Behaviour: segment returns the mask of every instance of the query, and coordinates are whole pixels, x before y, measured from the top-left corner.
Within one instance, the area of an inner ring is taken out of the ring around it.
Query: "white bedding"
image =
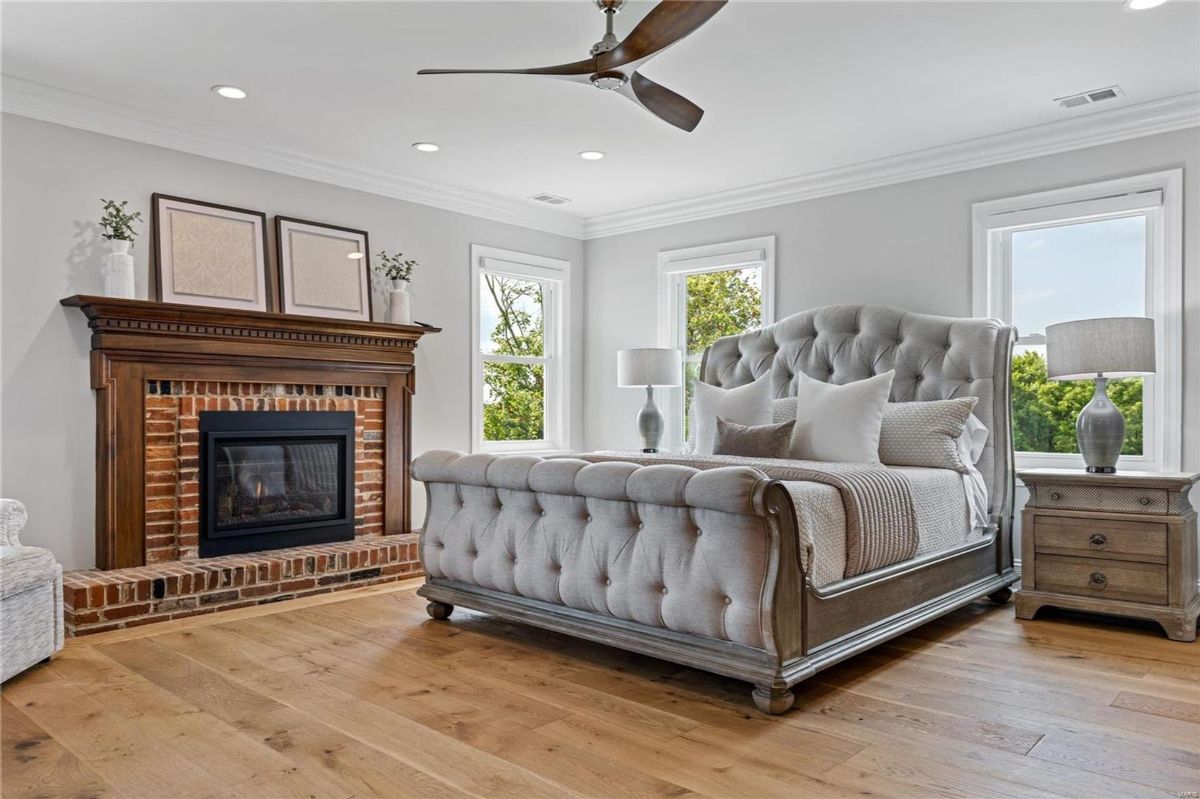
[[[973,468],[966,474],[948,469],[903,466],[882,468],[903,474],[910,488],[917,519],[917,556],[950,549],[979,538],[987,528],[987,496],[983,476]],[[845,506],[838,489],[832,485],[804,480],[780,480],[792,498],[797,516],[801,564],[815,587],[822,587],[843,579],[847,571],[847,531]],[[792,466],[813,466],[815,462],[728,456],[656,455],[607,451],[592,454],[611,457],[624,456],[637,461],[676,461],[686,464],[689,459],[702,460],[710,464],[714,461],[760,468],[767,473]],[[837,468],[839,464],[821,463],[825,467]]]

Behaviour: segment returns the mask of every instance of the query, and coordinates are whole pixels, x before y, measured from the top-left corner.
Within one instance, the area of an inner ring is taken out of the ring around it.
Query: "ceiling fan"
[[[526,69],[422,69],[417,75],[452,74],[519,74],[545,76],[592,85],[599,89],[616,91],[637,103],[668,123],[689,132],[695,129],[704,113],[703,109],[675,92],[641,75],[637,70],[654,56],[691,34],[719,11],[728,0],[663,0],[648,13],[622,41],[613,34],[613,20],[626,0],[593,0],[606,17],[606,33],[591,49],[591,58],[566,64]]]

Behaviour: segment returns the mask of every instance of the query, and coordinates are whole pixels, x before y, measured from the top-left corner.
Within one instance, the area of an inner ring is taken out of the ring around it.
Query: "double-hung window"
[[[719,338],[740,333],[774,322],[773,292],[775,249],[774,236],[659,252],[659,345],[679,349],[683,353],[684,385],[664,407],[667,420],[666,448],[678,448],[687,438],[688,410],[691,401],[693,381],[698,377],[703,350]]]
[[[1046,378],[1045,328],[1052,323],[1098,317],[1145,316],[1155,319],[1157,373],[1152,375],[1110,381],[1109,396],[1126,418],[1126,438],[1120,466],[1126,469],[1176,470],[1180,468],[1182,388],[1182,229],[1181,170],[1175,170],[978,204],[974,205],[974,314],[997,317],[1015,324],[1019,336],[1013,359],[1013,433],[1020,466],[1080,467],[1074,419],[1093,394],[1092,381],[1051,381]]]
[[[569,262],[550,258],[475,245],[471,247],[472,357],[472,450],[479,452],[564,450],[568,445],[567,354]]]

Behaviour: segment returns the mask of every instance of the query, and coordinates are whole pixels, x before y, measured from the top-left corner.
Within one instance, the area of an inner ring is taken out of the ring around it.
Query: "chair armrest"
[[[0,545],[9,546],[20,546],[19,533],[24,527],[28,518],[25,506],[19,501],[11,499],[0,499]]]

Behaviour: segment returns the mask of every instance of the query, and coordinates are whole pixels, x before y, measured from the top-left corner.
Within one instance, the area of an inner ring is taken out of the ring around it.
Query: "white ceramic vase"
[[[104,281],[104,292],[107,297],[131,299],[135,298],[134,259],[129,253],[132,243],[126,240],[110,239],[111,252],[105,256]]]
[[[412,324],[411,307],[411,295],[408,289],[409,281],[392,281],[392,287],[388,293],[388,305],[387,322],[395,324]]]

